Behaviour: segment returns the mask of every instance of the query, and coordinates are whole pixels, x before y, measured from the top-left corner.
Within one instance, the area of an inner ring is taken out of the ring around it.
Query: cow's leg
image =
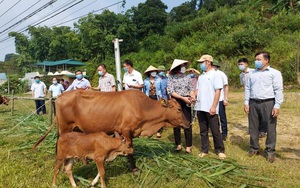
[[[54,173],[52,185],[54,188],[56,186],[56,182],[57,176],[59,172],[59,169],[63,162],[62,160],[56,159],[54,170]]]
[[[76,187],[76,185],[75,181],[73,177],[72,170],[72,168],[74,161],[73,159],[67,159],[66,163],[65,164],[65,171],[71,183],[72,187]]]
[[[128,158],[132,172],[136,175],[140,174],[139,173],[139,169],[136,167],[135,162],[133,155],[134,154],[130,154],[129,156],[128,154]],[[122,134],[128,141],[133,148],[133,146],[131,131],[130,130],[126,130],[122,132]]]
[[[104,176],[105,176],[104,159],[105,158],[101,157],[96,159],[95,160],[97,166],[98,172],[98,173],[94,180],[92,182],[90,186],[88,187],[91,187],[95,185],[99,180],[99,176],[101,178],[101,182],[102,188],[106,188],[105,180]]]

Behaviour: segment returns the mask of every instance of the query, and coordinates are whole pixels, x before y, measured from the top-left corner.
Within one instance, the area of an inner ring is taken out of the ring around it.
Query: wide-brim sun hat
[[[185,70],[187,71],[185,72],[193,71],[197,74],[200,75],[200,72],[197,70],[193,68],[189,68]]]
[[[186,60],[176,59],[175,58],[170,69],[170,71],[171,71],[178,66],[179,66],[186,63],[187,64],[186,68],[187,67],[192,63]]]
[[[158,71],[158,69],[151,65],[146,69],[147,70],[143,73],[145,74],[149,72],[156,71]]]
[[[213,62],[213,57],[211,55],[205,54],[206,55],[202,55],[199,60],[196,61],[199,63],[203,63],[201,62],[208,61]]]

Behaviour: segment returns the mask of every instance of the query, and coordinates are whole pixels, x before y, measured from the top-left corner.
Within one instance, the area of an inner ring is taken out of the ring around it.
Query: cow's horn
[[[124,144],[126,142],[126,138],[124,136],[121,142]]]

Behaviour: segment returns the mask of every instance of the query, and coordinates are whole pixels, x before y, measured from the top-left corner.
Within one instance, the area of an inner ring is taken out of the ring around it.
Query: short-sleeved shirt
[[[89,81],[87,79],[83,78],[81,80],[75,79],[71,85],[65,90],[67,91],[69,91],[73,89],[77,90],[75,89],[79,88],[84,88],[91,87],[91,85]]]
[[[192,81],[190,75],[182,74],[184,75],[170,74],[168,78],[168,84],[167,88],[168,92],[170,95],[174,92],[181,96],[189,96],[192,90],[193,92],[194,90],[194,88],[192,86]]]
[[[219,101],[223,101],[225,96],[224,95],[224,86],[228,85],[228,77],[227,76],[223,71],[217,70],[216,72],[220,74],[221,78],[222,78],[223,88],[221,91],[220,97]]]
[[[104,73],[106,74],[104,76],[100,76],[99,80],[99,84],[98,87],[100,91],[105,92],[109,92],[113,91],[112,88],[114,86],[116,86],[115,80],[114,76],[108,73]]]
[[[123,81],[125,85],[125,90],[135,89],[137,88],[129,88],[128,85],[133,85],[137,86],[138,85],[142,85],[143,83],[142,75],[138,72],[138,71],[134,70],[133,71],[131,74],[128,72],[125,73],[123,79]]]
[[[246,72],[241,72],[240,75],[240,81],[241,85],[244,85],[245,86],[247,81],[249,77],[252,73],[254,70],[254,69],[249,68],[248,67]]]
[[[40,81],[39,83],[34,82],[31,86],[31,91],[35,92],[34,93],[34,98],[45,97],[44,89],[46,89],[46,84],[45,86],[44,82]]]
[[[209,111],[213,104],[214,98],[216,91],[223,88],[223,84],[221,76],[213,69],[207,72],[203,72],[198,78],[197,87],[198,92],[197,95],[197,99],[196,103],[194,107],[195,110],[200,111],[209,112]],[[219,108],[218,104],[217,107],[216,112],[218,115]]]
[[[64,86],[63,88],[62,84],[58,83],[57,84],[53,84],[49,87],[49,91],[52,91],[52,97],[55,98],[59,95],[62,94],[63,90],[64,92]]]

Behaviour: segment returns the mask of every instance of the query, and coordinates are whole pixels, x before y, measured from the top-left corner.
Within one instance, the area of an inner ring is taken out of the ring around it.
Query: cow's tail
[[[53,128],[56,124],[57,123],[56,120],[56,118],[50,127],[47,131],[35,144],[32,148],[32,151],[36,150],[35,149],[45,138]]]

